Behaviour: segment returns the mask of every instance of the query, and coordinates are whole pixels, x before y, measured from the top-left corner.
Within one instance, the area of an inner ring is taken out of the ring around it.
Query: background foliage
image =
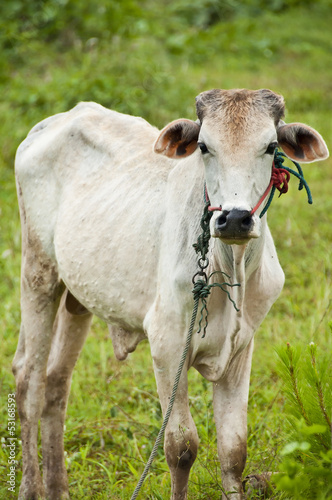
[[[280,473],[273,476],[279,490],[288,492],[292,498],[299,498],[324,499],[332,497],[332,448],[331,444],[332,430],[331,420],[332,410],[332,388],[331,353],[321,351],[313,341],[306,349],[299,346],[295,348],[288,343],[286,347],[277,349],[280,359],[279,372],[284,384],[283,391],[286,396],[286,424],[289,442],[280,450],[281,462],[279,469]],[[329,324],[332,332],[332,323]]]
[[[122,112],[140,115],[159,127],[178,117],[194,118],[194,98],[199,92],[212,88],[270,88],[285,95],[288,109],[288,121],[305,121],[320,131],[331,148],[332,140],[331,114],[332,110],[331,26],[332,6],[330,0],[193,0],[155,1],[117,0],[84,1],[76,0],[12,0],[0,3],[0,245],[0,314],[1,356],[0,365],[1,423],[6,421],[6,397],[15,389],[10,367],[16,345],[20,321],[19,302],[20,234],[13,170],[15,150],[33,124],[49,115],[66,110],[82,100],[93,100]],[[287,342],[304,347],[313,341],[325,355],[326,377],[331,380],[331,335],[327,324],[331,316],[331,238],[332,234],[331,159],[323,163],[305,166],[306,177],[313,192],[314,205],[309,207],[293,181],[289,194],[274,202],[269,211],[269,222],[286,276],[285,289],[257,334],[249,404],[247,473],[282,470],[291,482],[279,483],[275,498],[315,498],[309,489],[318,482],[310,479],[305,493],[297,486],[304,468],[313,464],[298,454],[289,455],[287,445],[310,442],[310,429],[293,424],[293,435],[284,417],[292,412],[285,403],[291,399],[283,387],[274,350]],[[129,499],[160,425],[161,418],[148,345],[143,342],[127,361],[117,363],[104,325],[96,320],[74,374],[65,437],[72,498]],[[201,441],[200,452],[191,475],[190,499],[219,499],[221,482],[218,463],[209,384],[193,372],[189,372],[191,390],[190,403]],[[167,499],[171,481],[161,450],[146,484],[141,498]],[[6,449],[0,448],[0,498],[9,498],[5,486],[7,467]],[[328,470],[319,450],[310,448],[322,467]],[[0,425],[1,436],[6,436],[5,425]]]

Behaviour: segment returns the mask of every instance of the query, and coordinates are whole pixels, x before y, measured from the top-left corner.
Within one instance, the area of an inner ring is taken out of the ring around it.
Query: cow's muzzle
[[[228,243],[242,243],[253,237],[252,230],[254,225],[252,213],[250,211],[235,209],[229,211],[225,210],[215,219],[215,236],[220,238]]]

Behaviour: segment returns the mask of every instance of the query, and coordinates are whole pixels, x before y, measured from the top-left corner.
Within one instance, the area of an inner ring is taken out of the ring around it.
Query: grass
[[[200,91],[215,87],[271,88],[285,96],[288,109],[287,121],[305,121],[320,131],[330,147],[332,143],[332,128],[330,11],[317,6],[310,9],[299,8],[256,16],[240,16],[202,28],[173,13],[165,23],[161,12],[150,11],[136,23],[134,35],[97,33],[96,39],[76,36],[68,45],[60,38],[47,43],[35,37],[6,49],[0,68],[4,76],[1,80],[0,167],[1,184],[0,199],[0,325],[1,343],[0,366],[1,422],[0,437],[7,437],[6,395],[15,390],[10,366],[16,348],[20,319],[19,303],[20,231],[12,165],[16,147],[35,123],[44,117],[67,109],[80,100],[94,100],[120,111],[142,116],[159,127],[180,116],[194,118],[194,98]],[[284,397],[277,369],[276,348],[288,341],[302,345],[314,341],[324,350],[331,352],[332,342],[327,325],[331,317],[332,226],[331,169],[332,161],[305,166],[305,174],[314,198],[313,206],[307,205],[304,194],[298,192],[295,180],[291,181],[290,193],[274,200],[269,212],[269,222],[286,278],[284,291],[257,333],[251,380],[248,423],[248,458],[245,474],[278,469],[279,453],[287,439],[284,424]],[[66,424],[65,446],[72,499],[130,499],[161,423],[161,416],[148,344],[144,341],[124,363],[115,359],[106,327],[96,319],[74,373]],[[190,499],[219,499],[221,481],[217,456],[210,385],[195,372],[190,370],[190,403],[201,441],[198,457],[190,476]],[[141,498],[165,500],[170,495],[170,477],[161,449],[142,491]],[[0,453],[0,498],[10,498],[6,488],[7,460],[6,449],[2,447]],[[21,453],[18,445],[17,458],[21,467]],[[287,498],[282,492],[274,498]]]

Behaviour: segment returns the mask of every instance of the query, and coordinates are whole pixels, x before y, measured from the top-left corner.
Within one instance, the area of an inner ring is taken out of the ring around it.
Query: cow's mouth
[[[245,237],[226,237],[219,235],[216,233],[212,236],[219,239],[224,243],[228,245],[244,245],[248,243],[251,239],[257,238],[260,236],[256,233],[254,233],[245,238]]]

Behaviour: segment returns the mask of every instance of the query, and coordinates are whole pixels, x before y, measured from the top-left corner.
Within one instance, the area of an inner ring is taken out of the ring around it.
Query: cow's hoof
[[[36,481],[35,483],[31,482],[32,481],[26,482],[22,481],[21,484],[18,497],[18,500],[41,500],[45,499],[45,491],[44,487],[42,483]]]
[[[46,495],[47,500],[70,500],[70,496],[67,488],[66,490],[53,489],[52,491],[48,491]]]
[[[267,472],[260,474],[250,474],[245,477],[243,481],[243,488],[248,498],[253,498],[266,499],[270,498],[273,493],[273,487],[270,481],[271,481],[272,472]]]

